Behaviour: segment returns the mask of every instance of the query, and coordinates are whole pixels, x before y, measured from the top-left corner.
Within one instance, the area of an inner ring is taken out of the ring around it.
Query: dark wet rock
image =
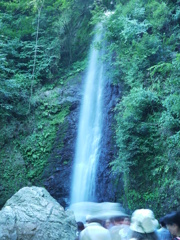
[[[75,82],[64,89],[59,91],[59,104],[70,103],[70,112],[66,119],[64,124],[60,125],[57,134],[51,154],[48,161],[49,162],[48,167],[44,170],[43,181],[44,185],[53,197],[64,207],[69,206],[70,202],[71,181],[72,179],[73,163],[75,151],[76,142],[80,107],[81,101],[83,94],[83,84],[84,78],[82,75],[82,81]],[[117,103],[117,99],[119,98],[121,93],[119,86],[115,86],[107,80],[104,86],[104,99],[103,106],[104,104],[103,119],[103,132],[101,152],[97,173],[97,202],[108,201],[115,201],[116,197],[116,191],[114,187],[114,177],[111,172],[109,164],[116,156],[116,150],[115,143],[113,137],[114,112],[113,110]],[[60,146],[60,142],[64,141],[63,142],[63,146]]]

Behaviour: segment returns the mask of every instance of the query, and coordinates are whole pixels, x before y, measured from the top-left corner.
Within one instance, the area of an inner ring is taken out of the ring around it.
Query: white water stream
[[[85,83],[84,93],[81,106],[79,122],[77,140],[74,163],[72,184],[71,191],[71,204],[79,202],[90,201],[96,201],[96,173],[100,152],[100,146],[102,135],[102,106],[103,84],[103,64],[101,59],[102,51],[94,47],[94,44],[102,40],[102,31],[98,31],[94,37],[92,47],[90,53],[88,67],[86,76]]]

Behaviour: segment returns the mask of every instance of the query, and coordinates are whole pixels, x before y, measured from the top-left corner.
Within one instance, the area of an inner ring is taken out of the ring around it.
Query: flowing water
[[[81,106],[79,122],[77,140],[74,163],[72,184],[71,195],[71,204],[79,202],[90,201],[96,201],[96,173],[100,152],[100,147],[102,135],[102,107],[103,85],[103,64],[101,58],[103,50],[93,46],[102,40],[102,31],[98,31],[94,37],[92,46],[90,51],[88,67],[85,82],[84,92],[82,101]]]

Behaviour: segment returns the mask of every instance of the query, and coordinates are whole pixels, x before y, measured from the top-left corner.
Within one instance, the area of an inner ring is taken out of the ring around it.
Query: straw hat
[[[155,231],[157,229],[158,225],[158,221],[156,220],[152,211],[148,209],[139,209],[133,212],[131,219],[131,223],[130,228],[134,231],[141,233],[151,233]]]

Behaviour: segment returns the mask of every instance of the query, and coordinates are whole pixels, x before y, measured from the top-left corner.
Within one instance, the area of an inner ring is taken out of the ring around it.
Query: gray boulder
[[[75,240],[76,224],[74,213],[68,210],[66,212],[55,199],[43,188],[32,186],[34,187],[25,187],[21,189],[8,200],[0,212],[0,239],[3,240]]]

